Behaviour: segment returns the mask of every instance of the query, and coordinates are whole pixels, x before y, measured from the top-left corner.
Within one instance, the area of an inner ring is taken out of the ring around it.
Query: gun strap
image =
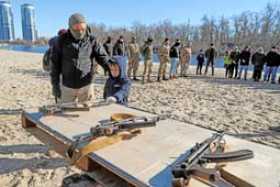
[[[254,155],[252,151],[250,150],[241,150],[237,151],[223,153],[219,153],[207,154],[203,155],[202,159],[204,159],[208,162],[218,163],[221,162],[229,162],[240,161],[250,159],[254,157]]]

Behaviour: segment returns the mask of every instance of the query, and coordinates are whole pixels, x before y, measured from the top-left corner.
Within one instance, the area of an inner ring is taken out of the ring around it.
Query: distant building
[[[10,41],[15,39],[14,27],[13,16],[11,8],[11,3],[6,1],[0,1],[0,40],[5,41]]]
[[[35,21],[35,7],[31,4],[23,4],[21,7],[22,25],[23,39],[29,41],[34,41],[38,38],[37,33]]]

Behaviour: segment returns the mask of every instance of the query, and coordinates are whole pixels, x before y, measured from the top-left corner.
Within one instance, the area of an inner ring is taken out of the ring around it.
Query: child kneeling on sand
[[[109,77],[106,82],[104,89],[104,91],[103,96],[106,101],[112,103],[112,102],[120,104],[126,105],[128,101],[129,91],[131,86],[131,82],[130,81],[126,75],[125,70],[125,64],[120,60],[116,59],[116,62],[110,64],[109,67]]]

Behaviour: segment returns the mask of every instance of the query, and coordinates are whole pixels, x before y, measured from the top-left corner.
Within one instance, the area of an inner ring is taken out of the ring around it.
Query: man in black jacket
[[[207,75],[209,65],[210,67],[211,65],[212,71],[212,76],[214,76],[215,59],[217,56],[217,52],[215,48],[213,43],[211,43],[210,46],[211,47],[207,49],[205,53],[206,59],[207,57],[207,62],[205,71],[205,75]]]
[[[112,40],[110,36],[108,36],[106,41],[103,45],[104,48],[108,55],[111,57],[113,56],[113,45],[111,40]]]
[[[239,57],[240,61],[240,65],[238,79],[241,79],[242,73],[244,69],[244,80],[247,80],[247,74],[250,61],[251,55],[250,48],[247,46],[246,46],[241,53]]]
[[[170,79],[173,80],[171,79],[176,79],[177,77],[177,66],[179,62],[180,54],[180,49],[181,43],[180,39],[176,39],[176,41],[174,45],[170,48],[170,55],[169,53],[171,61],[170,74]]]
[[[230,57],[233,61],[234,78],[236,79],[238,74],[239,62],[239,57],[240,55],[239,48],[236,46],[234,50],[234,51],[231,52]]]
[[[113,48],[113,55],[116,56],[125,56],[125,51],[126,53],[124,40],[123,36],[120,36],[116,43],[115,44]]]
[[[264,53],[264,50],[261,46],[257,51],[252,57],[252,64],[254,65],[253,78],[254,80],[258,82],[261,78],[264,64],[265,64],[265,61],[266,57]]]
[[[53,91],[53,95],[57,98],[61,98],[61,103],[65,103],[80,102],[85,103],[93,97],[92,89],[93,71],[94,63],[93,59],[104,68],[108,70],[108,65],[112,60],[107,54],[102,46],[97,41],[95,37],[93,37],[88,26],[87,26],[85,18],[80,14],[77,13],[72,15],[69,19],[69,28],[67,32],[59,37],[56,47],[55,45],[53,51],[52,60],[53,64],[51,74],[51,80]],[[60,81],[61,77],[63,79]]]
[[[266,59],[266,66],[264,78],[265,79],[263,80],[268,82],[271,76],[271,83],[273,84],[277,83],[275,81],[277,73],[278,68],[280,64],[280,56],[277,52],[277,50],[275,46],[273,46],[270,52],[267,54]]]

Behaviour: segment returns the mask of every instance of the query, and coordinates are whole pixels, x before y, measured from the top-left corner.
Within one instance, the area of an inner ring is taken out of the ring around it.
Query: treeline
[[[227,18],[223,16],[219,18],[210,17],[206,15],[201,19],[201,25],[191,25],[189,20],[181,24],[173,24],[169,19],[158,23],[147,25],[135,21],[130,28],[122,27],[115,28],[109,27],[103,24],[91,24],[92,29],[97,37],[103,41],[109,35],[116,39],[121,35],[124,35],[126,41],[130,41],[132,35],[136,36],[139,43],[143,44],[147,37],[151,36],[154,40],[154,45],[160,45],[164,38],[169,37],[173,42],[176,38],[180,38],[184,42],[191,42],[193,47],[193,51],[197,51],[201,48],[207,48],[210,43],[214,43],[217,48],[222,51],[224,49],[231,46],[237,45],[241,48],[248,45],[254,48],[261,46],[267,51],[274,45],[280,45],[280,5],[275,3],[269,3],[261,12],[251,12],[249,11]]]

